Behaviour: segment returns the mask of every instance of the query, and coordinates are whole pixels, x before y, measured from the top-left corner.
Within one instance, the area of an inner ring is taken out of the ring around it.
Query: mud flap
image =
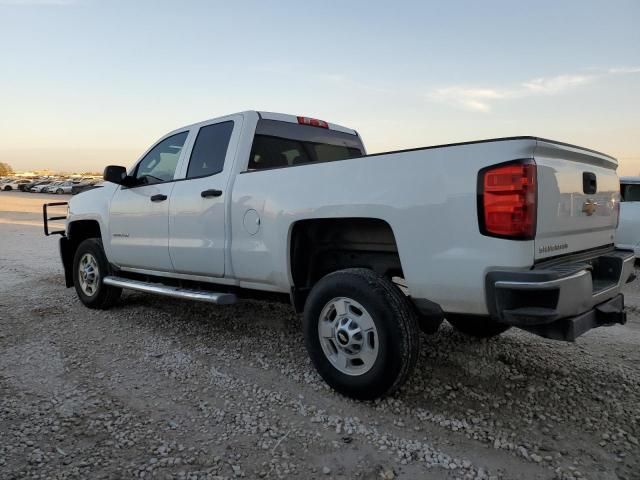
[[[73,280],[73,252],[72,245],[68,237],[61,237],[59,241],[59,247],[60,255],[64,271],[65,280],[65,284],[68,289],[74,285]]]

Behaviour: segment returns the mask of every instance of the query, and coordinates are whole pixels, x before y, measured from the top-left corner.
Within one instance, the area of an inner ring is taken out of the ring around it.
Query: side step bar
[[[116,287],[172,297],[213,303],[223,305],[227,305],[236,303],[237,299],[236,295],[229,293],[211,292],[203,290],[194,290],[177,287],[169,286],[157,283],[151,283],[119,277],[113,276],[108,276],[104,278],[104,284]]]

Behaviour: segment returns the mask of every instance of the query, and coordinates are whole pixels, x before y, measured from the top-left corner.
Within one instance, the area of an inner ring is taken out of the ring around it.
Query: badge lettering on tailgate
[[[539,247],[539,253],[542,254],[546,254],[563,250],[568,249],[568,243],[564,243],[562,244],[548,245]]]

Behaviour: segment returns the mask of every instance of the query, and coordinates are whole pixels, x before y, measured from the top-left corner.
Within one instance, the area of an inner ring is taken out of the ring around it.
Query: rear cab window
[[[248,166],[248,171],[253,171],[274,168],[280,168],[313,163],[328,162],[360,157],[364,155],[364,148],[360,138],[356,135],[329,129],[277,120],[261,119],[257,125]]]

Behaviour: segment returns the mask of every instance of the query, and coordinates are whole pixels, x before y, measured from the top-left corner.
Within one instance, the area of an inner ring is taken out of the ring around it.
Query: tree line
[[[13,169],[12,168],[9,164],[2,162],[0,162],[0,176],[10,175],[14,173]]]

